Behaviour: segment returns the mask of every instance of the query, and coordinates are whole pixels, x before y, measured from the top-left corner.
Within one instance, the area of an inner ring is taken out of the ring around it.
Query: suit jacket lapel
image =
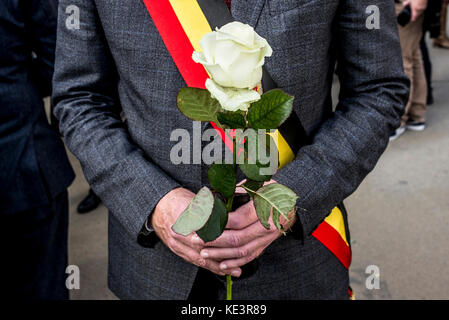
[[[256,28],[260,16],[266,0],[248,0],[244,1],[240,0],[233,0],[231,8],[231,13],[235,20],[243,22],[248,24],[255,28]]]

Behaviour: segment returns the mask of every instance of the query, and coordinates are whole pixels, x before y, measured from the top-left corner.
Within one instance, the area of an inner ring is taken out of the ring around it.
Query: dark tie
[[[231,7],[231,1],[233,0],[224,0],[230,10]]]

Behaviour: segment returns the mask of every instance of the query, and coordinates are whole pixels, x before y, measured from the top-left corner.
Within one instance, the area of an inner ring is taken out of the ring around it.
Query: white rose
[[[220,102],[223,108],[227,110],[247,110],[250,102],[258,100],[260,96],[255,100],[255,93],[251,92],[258,84],[262,78],[262,67],[265,61],[265,57],[272,56],[272,50],[267,41],[258,35],[251,26],[238,22],[231,22],[219,29],[204,36],[200,42],[203,52],[193,52],[192,58],[195,62],[203,64],[211,76],[214,83],[209,82],[208,89]],[[234,103],[239,100],[242,101],[242,105],[236,107]]]
[[[266,40],[258,35],[251,26],[238,22],[231,22],[219,29],[204,36],[200,42],[203,52],[194,52],[192,57],[195,62],[203,64],[210,74],[213,80],[221,86],[226,87],[242,88],[253,89],[260,81],[262,77],[262,67],[264,63],[264,58],[272,55],[272,50]]]

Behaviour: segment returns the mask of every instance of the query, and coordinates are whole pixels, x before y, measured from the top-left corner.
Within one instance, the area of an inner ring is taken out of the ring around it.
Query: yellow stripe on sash
[[[268,133],[273,139],[278,149],[279,157],[279,168],[283,167],[285,165],[290,162],[294,160],[295,156],[293,152],[287,142],[282,135],[283,134],[280,134],[278,130],[274,130],[276,131],[273,133]]]
[[[343,216],[341,212],[338,207],[335,207],[329,216],[325,218],[325,221],[337,231],[348,246],[349,246],[346,236],[345,226]]]
[[[193,47],[195,51],[202,51],[200,45],[200,41],[204,35],[211,32],[211,28],[198,3],[196,0],[169,0],[170,3],[183,28]]]

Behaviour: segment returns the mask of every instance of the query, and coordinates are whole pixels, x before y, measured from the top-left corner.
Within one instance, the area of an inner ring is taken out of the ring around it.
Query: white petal
[[[225,25],[219,29],[217,29],[217,40],[231,39],[248,47],[253,47],[254,43],[255,35],[256,34],[254,30],[250,25],[241,23],[241,22],[234,21]]]
[[[204,52],[200,52],[194,51],[192,54],[192,58],[194,62],[204,64],[202,65],[208,64],[206,59],[203,53]]]
[[[216,32],[212,32],[203,36],[203,37],[200,41],[200,45],[203,51],[206,61],[210,64],[214,64],[216,63],[214,58],[216,54]]]
[[[257,69],[261,69],[261,67],[257,67],[259,60],[259,55],[261,55],[257,52],[255,53],[241,53],[239,57],[235,61],[230,68],[229,72],[232,78],[233,87],[240,88],[253,89],[261,79],[262,75]],[[260,73],[260,79],[255,79],[253,72],[257,72],[258,76]]]
[[[216,42],[216,48],[215,63],[220,65],[223,69],[228,71],[231,64],[238,58],[241,51],[238,45],[234,41],[230,40],[221,40]]]
[[[215,82],[222,86],[228,87],[232,87],[233,84],[231,75],[219,65],[207,65],[206,68]]]
[[[223,109],[229,111],[236,111],[238,110],[247,111],[251,103],[256,101],[260,99],[260,94],[253,90],[242,89],[226,88],[222,87],[218,85],[211,79],[207,79],[206,83],[206,87],[213,97],[219,101]]]
[[[255,42],[256,42],[258,47],[263,48],[263,52],[264,56],[269,57],[272,55],[272,49],[266,39],[260,36],[256,33],[256,38]]]

